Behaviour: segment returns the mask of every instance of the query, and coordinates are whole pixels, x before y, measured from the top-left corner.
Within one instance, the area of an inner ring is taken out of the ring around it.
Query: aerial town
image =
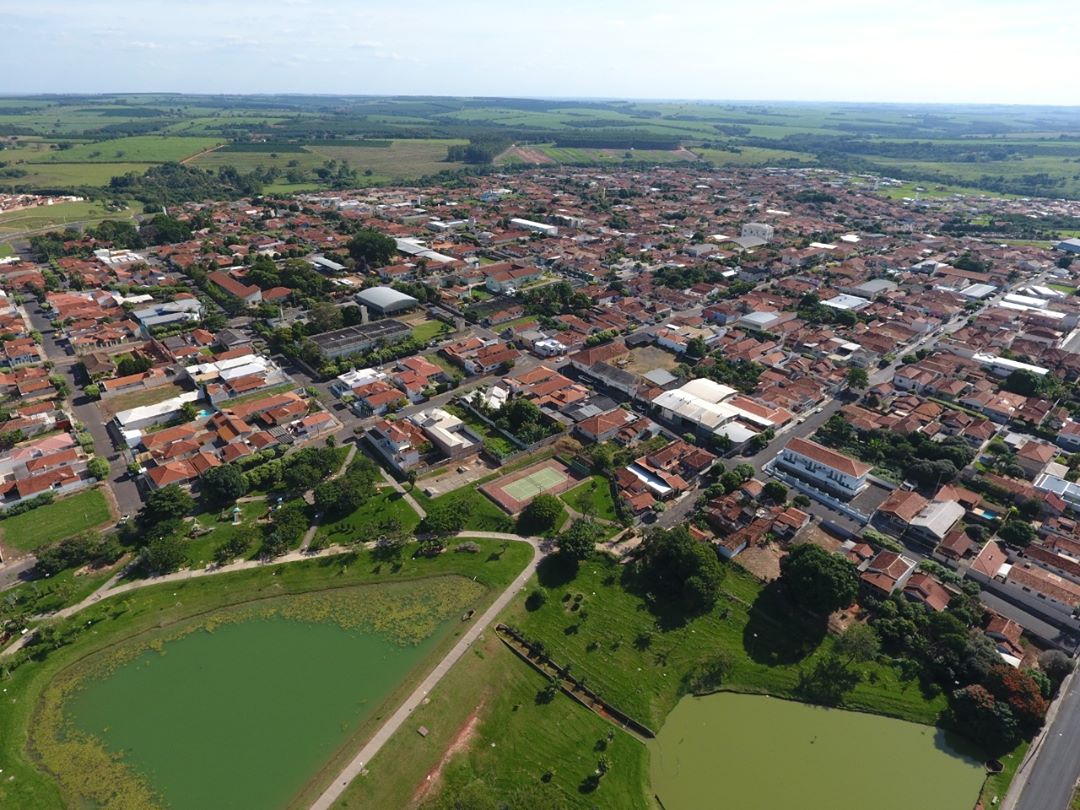
[[[64,587],[43,600],[23,589],[5,604],[1,663],[15,674],[53,649],[94,643],[68,617],[139,623],[201,595],[222,574],[300,594],[304,569],[368,579],[430,569],[477,589],[443,596],[429,629],[418,619],[431,595],[382,597],[355,613],[416,645],[430,635],[446,666],[411,686],[334,759],[321,784],[300,778],[302,806],[401,806],[477,795],[480,784],[506,798],[509,761],[537,771],[518,807],[561,807],[563,787],[604,807],[640,806],[615,791],[649,782],[629,747],[651,739],[681,694],[758,692],[949,728],[985,747],[958,777],[932,777],[924,789],[961,792],[928,807],[996,807],[1041,728],[1080,642],[1080,239],[991,239],[966,226],[1080,218],[1080,201],[907,191],[888,177],[813,168],[707,170],[675,165],[651,168],[545,167],[464,176],[444,185],[393,186],[173,205],[127,222],[45,232],[0,264],[0,384],[0,497],[4,588],[45,573]],[[89,806],[152,806],[146,783],[101,765],[138,804],[121,804],[109,787],[58,763],[76,761],[75,742],[48,718],[63,694],[58,690],[28,744],[65,798]],[[517,750],[548,711],[583,717],[583,752],[548,766]],[[391,786],[378,782],[381,745],[434,746]],[[653,752],[650,790],[674,808],[689,804]],[[473,678],[496,686],[450,710],[440,691]],[[513,651],[476,676],[483,643]],[[0,201],[0,211],[52,203],[22,194]],[[687,657],[695,642],[728,652]],[[470,776],[451,754],[471,750]],[[0,804],[31,807],[11,791]],[[122,619],[106,605],[134,605]],[[496,706],[504,727],[483,720]]]

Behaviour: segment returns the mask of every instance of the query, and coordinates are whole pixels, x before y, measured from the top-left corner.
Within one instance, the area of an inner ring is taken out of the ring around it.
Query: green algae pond
[[[379,635],[344,629],[332,623],[306,623],[277,617],[250,620],[199,631],[144,652],[105,676],[90,681],[70,697],[66,710],[76,729],[95,738],[146,781],[166,806],[177,810],[250,807],[267,808],[284,807],[322,767],[423,658],[435,639],[405,647]]]
[[[941,729],[873,715],[825,708],[763,696],[719,693],[707,696],[683,698],[667,718],[657,738],[650,742],[651,789],[666,810],[772,810],[796,807],[817,810],[969,810],[975,805],[985,774],[979,759],[958,749]]]

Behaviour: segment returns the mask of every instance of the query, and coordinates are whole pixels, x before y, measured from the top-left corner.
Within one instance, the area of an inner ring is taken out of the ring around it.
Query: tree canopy
[[[377,267],[389,264],[397,254],[396,242],[391,238],[377,231],[370,229],[362,229],[357,231],[346,247],[351,257],[367,267]]]
[[[804,543],[795,547],[780,563],[781,573],[780,581],[792,600],[806,609],[821,615],[826,615],[851,605],[858,591],[858,570],[845,558],[810,543]]]
[[[554,529],[564,510],[562,503],[555,496],[545,493],[538,495],[523,509],[518,518],[517,524],[518,532],[524,535],[537,535],[546,533]]]
[[[694,541],[685,525],[669,530],[658,530],[648,533],[642,545],[642,555],[635,564],[635,574],[658,602],[678,602],[688,613],[706,612],[715,605],[725,573],[714,548],[710,545]]]

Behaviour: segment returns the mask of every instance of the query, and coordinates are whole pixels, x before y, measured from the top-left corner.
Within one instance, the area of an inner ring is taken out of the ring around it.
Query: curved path
[[[532,560],[519,575],[479,618],[454,646],[336,777],[320,796],[310,806],[311,810],[328,810],[344,792],[352,780],[364,772],[365,763],[369,762],[409,718],[411,714],[496,617],[522,589],[533,575],[545,552],[538,538],[526,538],[515,535],[490,532],[463,532],[458,536],[524,541],[532,545],[534,552]]]

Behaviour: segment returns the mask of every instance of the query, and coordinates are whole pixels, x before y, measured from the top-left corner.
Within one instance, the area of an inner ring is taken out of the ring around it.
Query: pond
[[[201,629],[141,654],[101,677],[90,679],[69,698],[65,711],[76,728],[97,738],[109,752],[118,754],[175,810],[251,807],[283,808],[371,715],[431,649],[441,632],[416,645],[401,645],[379,634],[346,629],[332,622],[313,623],[278,617],[266,617],[219,625],[211,632]]]
[[[710,696],[684,698],[668,716],[657,738],[650,742],[651,786],[666,810],[771,810],[794,807],[817,810],[971,810],[985,776],[980,760],[957,751],[941,729],[872,715],[818,707],[762,696],[719,693]]]

